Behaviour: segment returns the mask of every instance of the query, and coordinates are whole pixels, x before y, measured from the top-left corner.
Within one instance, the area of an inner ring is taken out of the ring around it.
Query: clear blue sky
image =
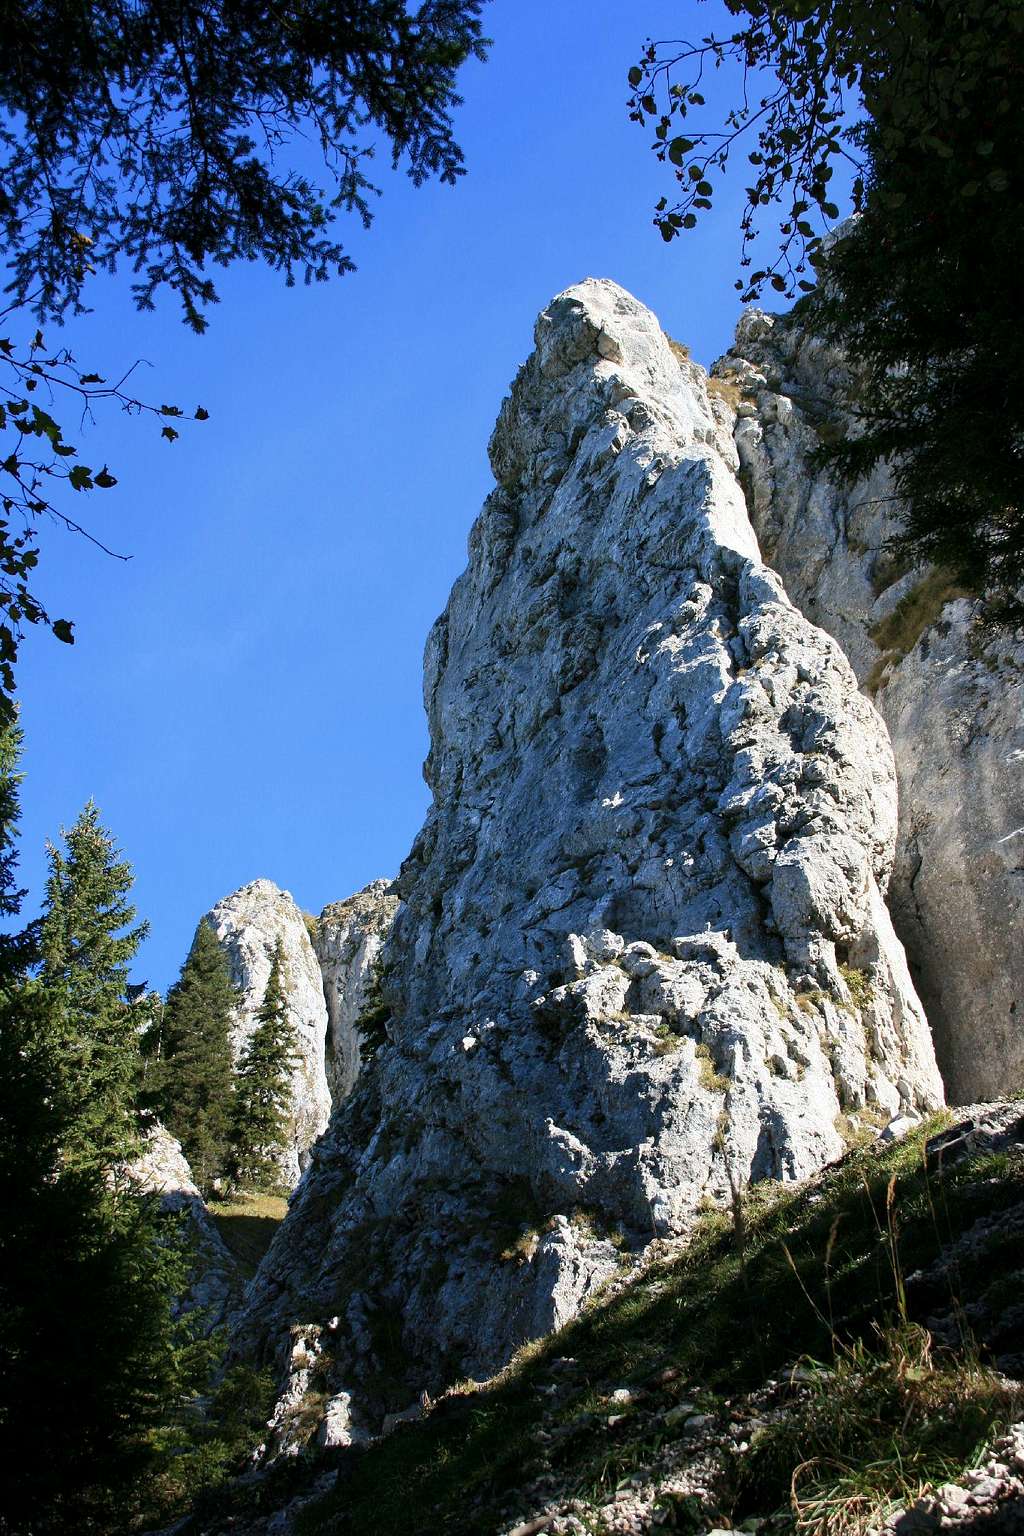
[[[139,388],[151,398],[207,407],[211,419],[167,446],[150,423],[110,416],[90,430],[85,462],[108,462],[120,485],[75,503],[99,538],[133,556],[126,566],[59,530],[44,528],[40,588],[52,612],[76,621],[75,648],[32,635],[19,671],[26,745],[21,870],[35,910],[44,878],[43,844],[92,796],[137,872],[136,903],[153,928],[135,972],[163,990],[176,975],[199,916],[223,895],[257,876],[275,880],[311,911],[397,869],[425,813],[422,643],[465,560],[466,533],[491,483],[485,446],[504,392],[530,349],[533,320],[552,295],[586,275],[611,276],[653,307],[668,330],[707,363],[728,347],[739,308],[734,288],[743,169],[707,227],[666,246],[650,222],[654,200],[672,184],[649,150],[650,133],[628,122],[626,72],[647,37],[701,34],[723,17],[721,6],[685,0],[493,0],[486,15],[493,56],[465,68],[458,131],[470,173],[455,187],[415,188],[378,166],[384,190],[372,232],[347,231],[359,271],[325,286],[289,289],[262,267],[228,273],[207,336],[191,337],[170,302],[152,317],[133,313],[124,279],[96,284],[93,315],[65,332],[80,360],[109,375],[140,357]]]

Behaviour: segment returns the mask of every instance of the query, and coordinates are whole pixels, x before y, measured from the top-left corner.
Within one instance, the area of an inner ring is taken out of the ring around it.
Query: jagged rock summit
[[[283,944],[284,986],[298,1051],[292,1079],[293,1099],[289,1144],[281,1159],[281,1182],[293,1186],[307,1161],[310,1147],[327,1124],[331,1102],[325,1071],[324,1048],[328,1022],[321,974],[304,916],[290,894],[263,878],[245,885],[216,904],[205,917],[227,954],[234,982],[243,990],[231,1041],[237,1059],[256,1026],[257,1015],[266,990],[276,944]]]
[[[708,393],[704,371],[676,356],[653,315],[614,283],[591,279],[558,296],[537,321],[536,346],[503,406],[490,448],[497,483],[470,535],[469,561],[426,645],[432,808],[396,885],[402,900],[387,948],[388,1037],[334,1115],[250,1294],[235,1344],[292,1359],[291,1403],[322,1393],[331,1443],[379,1427],[382,1417],[459,1376],[488,1373],[518,1345],[569,1318],[630,1250],[686,1229],[699,1205],[753,1179],[806,1177],[859,1132],[933,1108],[943,1097],[928,1030],[883,901],[896,837],[896,781],[887,733],[836,643],[801,616],[759,554],[738,479],[731,410]]]

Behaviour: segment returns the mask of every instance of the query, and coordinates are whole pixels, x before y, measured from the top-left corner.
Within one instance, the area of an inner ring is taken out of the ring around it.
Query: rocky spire
[[[896,781],[887,733],[836,643],[799,614],[760,557],[740,487],[729,412],[697,367],[677,357],[653,315],[612,282],[589,280],[558,296],[537,321],[536,347],[503,406],[490,448],[497,483],[470,535],[469,562],[426,646],[432,808],[397,883],[401,902],[388,948],[386,1040],[334,1117],[252,1292],[237,1342],[295,1353],[308,1388],[340,1405],[331,1434],[358,1433],[457,1375],[486,1373],[522,1342],[568,1319],[629,1252],[687,1228],[699,1206],[753,1179],[806,1177],[862,1132],[935,1107],[943,1097],[928,1030],[884,903],[896,832]]]

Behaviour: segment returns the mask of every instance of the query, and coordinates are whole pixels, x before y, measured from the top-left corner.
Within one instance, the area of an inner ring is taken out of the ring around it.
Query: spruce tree
[[[131,1156],[137,1146],[137,1121],[134,1111],[139,1073],[138,1017],[127,999],[129,965],[148,929],[148,923],[135,924],[136,911],[128,899],[133,879],[130,866],[122,860],[111,836],[101,827],[96,806],[90,800],[73,827],[64,833],[66,848],[48,847],[49,871],[39,938],[41,958],[39,977],[52,1027],[61,1042],[60,1088],[68,1102],[68,1122],[61,1153],[65,1166],[95,1166],[107,1172]]]
[[[231,978],[227,960],[211,926],[204,920],[199,926],[177,982],[169,990],[160,1026],[161,1056],[156,1071],[155,1105],[165,1125],[180,1141],[198,1186],[206,1194],[225,1172],[231,1135],[233,1084],[230,1027],[240,994]]]
[[[0,1486],[0,1529],[14,1536],[110,1532],[129,1489],[149,1463],[151,1430],[189,1389],[190,1345],[173,1316],[173,1297],[183,1289],[189,1260],[170,1218],[132,1192],[112,1159],[135,1144],[134,1051],[121,984],[139,930],[118,934],[135,916],[126,900],[132,879],[90,806],[68,839],[67,853],[52,852],[47,907],[41,922],[0,941],[0,1317],[0,1435],[6,1467]],[[21,896],[15,881],[18,730],[7,724],[0,731],[0,910],[9,918],[17,915]]]
[[[273,1182],[280,1154],[285,1150],[292,1099],[291,1072],[298,1055],[294,1029],[289,1016],[283,981],[284,956],[280,938],[275,948],[270,974],[254,1031],[245,1048],[239,1064],[236,1083],[232,1141],[232,1173],[237,1182],[259,1186]]]

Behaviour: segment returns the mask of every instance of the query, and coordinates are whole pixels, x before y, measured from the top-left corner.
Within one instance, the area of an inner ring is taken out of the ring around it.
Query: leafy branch
[[[463,155],[453,136],[451,113],[462,102],[454,83],[466,58],[487,56],[480,19],[483,0],[349,0],[298,0],[278,8],[239,7],[226,0],[184,0],[173,6],[149,0],[127,7],[115,0],[69,5],[60,0],[28,0],[4,9],[5,41],[0,74],[0,247],[8,254],[8,292],[41,322],[83,309],[82,291],[92,273],[130,265],[136,304],[148,311],[161,289],[175,293],[192,330],[205,330],[204,308],[218,300],[210,267],[261,259],[292,283],[300,276],[308,283],[352,270],[353,263],[332,229],[339,210],[371,223],[370,197],[379,191],[365,175],[375,133],[389,141],[393,166],[404,165],[416,186],[433,177],[452,184],[463,174]],[[286,161],[295,150],[308,161],[310,145],[319,151],[323,184]]]
[[[654,151],[659,160],[672,166],[681,191],[673,203],[663,196],[656,205],[654,223],[667,242],[697,225],[699,215],[712,209],[715,192],[712,174],[724,175],[736,148],[745,148],[753,174],[741,220],[741,277],[734,282],[745,303],[757,299],[766,284],[790,298],[815,286],[805,275],[820,251],[821,235],[813,220],[825,228],[841,213],[829,192],[837,158],[849,161],[857,173],[852,193],[855,210],[863,204],[865,165],[857,150],[861,130],[849,111],[860,76],[851,61],[851,27],[835,14],[841,7],[798,5],[782,8],[754,1],[727,0],[730,11],[754,17],[745,28],[726,37],[705,36],[700,42],[648,41],[640,61],[629,70],[630,118],[643,126],[655,119]],[[706,127],[692,120],[705,105],[706,76],[727,64],[740,68],[740,99],[728,112],[722,126]],[[763,268],[750,272],[763,209],[782,208],[778,255]],[[772,88],[760,94],[768,70],[773,74]]]
[[[78,494],[113,488],[118,482],[105,463],[98,470],[83,462],[54,412],[56,401],[74,402],[80,413],[79,428],[95,420],[94,407],[113,402],[127,413],[158,419],[161,437],[172,443],[180,435],[172,420],[184,418],[185,412],[176,405],[148,403],[129,392],[128,382],[137,364],[112,383],[96,373],[82,371],[68,348],[49,349],[39,329],[27,344],[19,345],[8,337],[0,338],[0,710],[7,710],[14,687],[14,666],[26,626],[43,625],[64,644],[74,643],[73,625],[65,618],[52,618],[33,587],[38,558],[37,533],[44,517],[83,537],[114,559],[125,560],[131,557],[111,550],[61,504],[67,491]],[[198,406],[191,419],[205,421],[209,412]]]

